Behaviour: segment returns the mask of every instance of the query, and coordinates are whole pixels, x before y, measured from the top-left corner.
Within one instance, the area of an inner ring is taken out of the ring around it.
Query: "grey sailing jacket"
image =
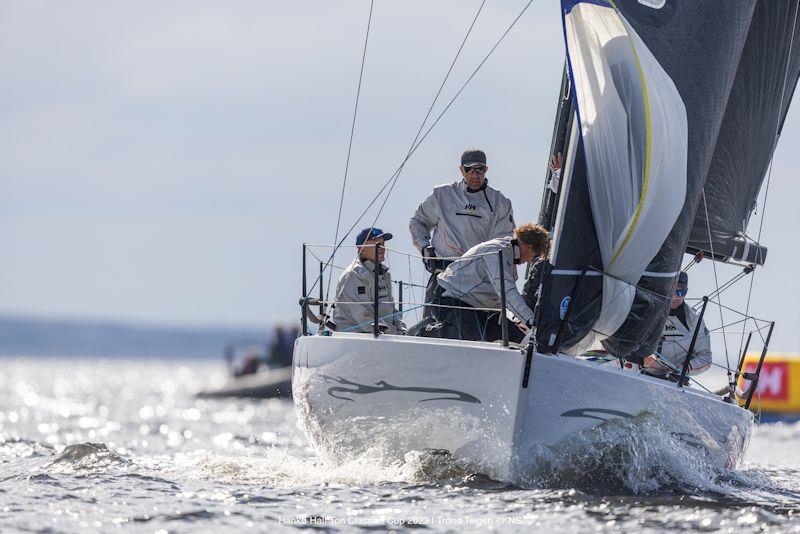
[[[469,192],[463,180],[448,184],[436,186],[431,194],[417,209],[410,221],[409,227],[414,245],[421,253],[426,246],[433,245],[438,257],[458,257],[475,245],[499,237],[512,236],[515,226],[511,202],[500,192],[488,186],[476,192]]]
[[[678,370],[682,369],[698,319],[698,314],[691,307],[684,303],[688,328],[681,322],[677,316],[668,316],[662,336],[662,343],[659,355],[670,362]],[[690,363],[689,375],[702,373],[711,366],[712,356],[709,333],[705,324],[701,324],[694,348],[694,355]]]
[[[511,236],[489,240],[471,248],[460,258],[448,266],[438,277],[438,283],[444,290],[443,295],[458,299],[474,307],[487,308],[501,308],[500,288],[500,268],[497,251],[502,251],[503,259],[507,308],[524,323],[529,324],[533,321],[533,314],[516,287],[517,271],[513,259]]]
[[[337,331],[358,332],[373,332],[374,266],[374,261],[357,258],[342,272],[337,285],[333,317]],[[379,298],[379,310],[380,324],[386,327],[385,333],[394,334],[405,333],[406,327],[399,315],[391,315],[395,312],[391,284],[391,277],[387,267],[380,263],[381,273],[378,278]]]

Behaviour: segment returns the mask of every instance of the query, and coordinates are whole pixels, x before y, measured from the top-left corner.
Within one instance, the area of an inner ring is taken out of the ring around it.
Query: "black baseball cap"
[[[677,286],[683,286],[688,288],[688,275],[685,271],[681,271],[678,276]]]
[[[461,165],[464,167],[471,167],[480,165],[485,166],[486,164],[486,157],[485,153],[481,150],[477,149],[469,149],[464,151],[461,157]]]

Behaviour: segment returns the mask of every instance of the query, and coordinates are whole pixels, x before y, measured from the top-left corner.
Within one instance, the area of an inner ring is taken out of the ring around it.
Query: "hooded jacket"
[[[337,285],[333,318],[337,331],[359,332],[368,333],[373,331],[374,311],[373,307],[374,291],[374,262],[358,257],[343,271]],[[379,323],[386,328],[385,333],[392,334],[405,334],[406,327],[399,315],[393,315],[395,311],[391,285],[391,278],[388,268],[379,263],[380,273],[378,279],[379,299]]]
[[[663,358],[667,360],[678,370],[682,369],[699,318],[698,313],[685,303],[683,303],[687,325],[684,325],[677,315],[668,315],[661,340],[661,348],[657,353]],[[707,370],[711,366],[712,356],[709,332],[705,324],[701,324],[694,348],[694,355],[690,362],[688,375],[694,375],[699,374]]]
[[[439,286],[444,289],[443,296],[453,297],[477,308],[501,308],[500,271],[498,252],[502,250],[504,270],[502,274],[505,278],[506,306],[519,319],[530,326],[533,320],[533,314],[516,287],[517,272],[513,256],[511,237],[502,237],[483,242],[471,248],[460,258],[452,263],[437,277]]]
[[[511,202],[501,193],[487,185],[476,191],[470,191],[463,180],[448,184],[436,186],[431,195],[420,204],[410,221],[409,227],[414,245],[421,253],[428,246],[433,245],[437,256],[443,258],[459,257],[473,246],[497,237],[513,236],[515,226]]]

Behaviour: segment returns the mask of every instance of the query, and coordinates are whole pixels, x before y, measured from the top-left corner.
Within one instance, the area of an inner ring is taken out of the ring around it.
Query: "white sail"
[[[604,276],[602,310],[589,335],[572,350],[580,350],[593,342],[598,336],[602,339],[613,334],[626,319],[635,295],[635,287],[643,273],[664,242],[683,207],[686,191],[688,136],[685,106],[674,84],[644,43],[611,2],[591,0],[564,3],[564,28],[571,76],[577,103],[577,111],[584,148],[593,218],[603,262]]]

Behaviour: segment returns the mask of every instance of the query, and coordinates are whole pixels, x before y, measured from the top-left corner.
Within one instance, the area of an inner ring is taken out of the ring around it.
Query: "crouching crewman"
[[[438,275],[438,286],[433,301],[434,316],[436,323],[426,328],[420,335],[431,337],[483,341],[494,341],[503,338],[499,312],[486,310],[484,308],[497,309],[501,307],[500,276],[504,277],[507,309],[527,328],[533,327],[534,316],[516,287],[517,264],[534,262],[547,254],[549,236],[547,230],[538,225],[530,223],[515,228],[515,238],[507,237],[495,238],[472,247],[467,252]],[[509,340],[519,342],[525,336],[521,330],[509,325]],[[502,250],[503,268],[501,273],[498,254]]]
[[[383,333],[394,334],[405,334],[406,327],[394,306],[389,269],[382,263],[385,258],[384,243],[392,238],[392,234],[384,232],[377,228],[365,228],[357,235],[358,256],[342,273],[337,285],[334,307],[333,319],[336,324],[336,331],[369,333],[373,332],[374,316],[374,305],[375,269],[377,264],[378,272],[379,314],[379,327]]]
[[[699,316],[692,308],[685,303],[685,298],[688,292],[688,273],[681,271],[679,275],[677,284],[670,303],[670,309],[657,353],[646,357],[644,363],[645,371],[649,374],[670,380],[677,381],[683,367],[695,331],[698,327]],[[705,324],[701,323],[698,330],[693,352],[689,365],[688,375],[697,375],[709,369],[712,362],[712,353],[709,332]]]

